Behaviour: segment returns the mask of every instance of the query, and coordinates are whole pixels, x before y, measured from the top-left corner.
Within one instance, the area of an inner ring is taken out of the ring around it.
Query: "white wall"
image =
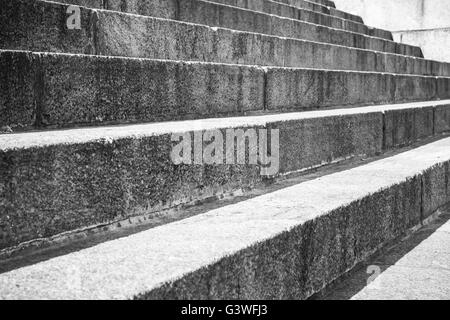
[[[335,4],[338,9],[358,15],[362,17],[367,25],[393,31],[394,41],[420,46],[424,52],[424,56],[428,59],[450,62],[450,0],[334,0]]]
[[[406,30],[429,29],[450,27],[450,0],[334,0],[335,4],[338,9],[356,14],[362,16],[366,24],[377,27],[393,31]]]
[[[421,47],[425,57],[432,60],[443,61],[450,62],[450,28],[444,28],[440,29],[434,29],[415,31],[407,31],[397,32],[393,33],[394,41],[416,45]]]

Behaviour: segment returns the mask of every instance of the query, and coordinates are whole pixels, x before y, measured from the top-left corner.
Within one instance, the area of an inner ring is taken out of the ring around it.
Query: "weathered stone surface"
[[[57,2],[61,3],[65,3],[70,4],[82,6],[99,9],[108,9],[104,7],[104,3],[107,3],[114,0],[67,0],[58,0]],[[154,0],[153,0],[151,1],[156,1]]]
[[[303,21],[349,31],[373,36],[375,34],[384,39],[392,40],[392,36],[390,32],[369,28],[363,24],[314,11],[299,9],[289,11],[286,17],[270,15],[274,12],[271,6],[261,7],[243,7],[225,6],[219,3],[197,0],[182,0],[179,5],[177,20],[228,28],[239,30],[262,33],[272,34],[282,36],[290,37],[294,36],[287,27],[292,24],[300,29],[302,25],[295,23],[297,19]],[[279,24],[287,26],[283,28],[270,28],[270,20],[276,20]],[[261,9],[266,11],[257,11],[249,10],[250,8],[255,9]],[[159,16],[154,13],[151,16]],[[139,12],[128,11],[135,13]]]
[[[434,132],[434,107],[427,107],[425,108],[417,108],[386,111],[385,114],[384,148],[389,149],[395,147],[407,145],[414,141],[417,141],[424,138],[433,136]]]
[[[92,57],[88,56],[44,55],[41,60],[45,72],[45,95],[43,99],[44,107],[42,113],[42,117],[47,125],[65,126],[80,123],[125,122],[168,120],[225,114],[241,114],[247,111],[263,110],[264,86],[264,71],[258,68],[223,65],[128,59]]]
[[[435,123],[434,125],[436,134],[444,133],[450,131],[450,106],[437,106],[435,109]]]
[[[380,104],[388,102],[403,103],[401,102],[440,99],[446,99],[449,92],[442,90],[437,90],[440,84],[450,83],[447,78],[442,78],[419,76],[409,76],[389,74],[348,72],[328,70],[315,70],[287,68],[268,68],[267,74],[266,109],[271,110],[279,110],[288,109],[305,110],[314,108],[336,106],[366,104]]]
[[[137,14],[164,18],[171,19],[177,19],[179,0],[153,0],[149,1],[139,0],[108,0],[105,5],[105,9],[125,12]]]
[[[198,165],[175,165],[170,158],[173,144],[169,133],[155,136],[150,135],[138,138],[131,135],[123,139],[111,140],[106,137],[93,141],[76,144],[58,144],[52,146],[0,151],[0,224],[1,228],[0,249],[12,246],[30,240],[54,235],[79,228],[110,222],[138,215],[146,214],[203,199],[233,190],[251,187],[260,180],[259,170],[258,166],[244,165],[237,166],[225,165],[214,167]]]
[[[290,109],[305,110],[337,106],[422,100],[445,99],[449,92],[441,90],[442,96],[436,96],[435,89],[444,78],[412,76],[399,76],[388,74],[300,69],[274,68],[263,69],[245,66],[202,63],[188,63],[169,61],[58,54],[32,54],[25,52],[4,53],[0,57],[5,65],[10,64],[11,58],[34,61],[21,67],[5,68],[4,77],[28,82],[28,86],[10,86],[3,83],[3,97],[14,97],[18,99],[19,110],[26,109],[28,113],[17,112],[13,118],[5,113],[1,125],[24,125],[72,126],[76,124],[99,123],[118,123],[196,118],[238,114],[243,114],[248,111],[278,111]],[[22,69],[31,75],[26,79],[22,78]],[[173,51],[169,50],[162,53],[169,55]],[[13,110],[5,101],[6,109]]]
[[[329,163],[346,158],[359,155],[365,155],[372,156],[382,152],[382,146],[383,118],[381,113],[362,114],[327,117],[288,121],[270,124],[268,128],[280,130],[280,169],[282,173],[286,173],[296,171],[302,168],[308,168],[321,165],[325,163]]]
[[[443,163],[432,168],[423,173],[422,180],[423,191],[422,198],[422,219],[425,219],[431,215],[435,211],[446,204],[450,201],[450,193],[448,189],[448,184],[450,171],[449,168],[449,163]]]
[[[36,264],[11,271],[0,275],[0,296],[4,299],[25,299],[31,297],[66,299],[74,298],[81,299],[121,299],[125,298],[152,299],[170,298],[175,299],[305,299],[364,259],[378,247],[402,235],[406,230],[420,222],[421,177],[424,170],[433,170],[438,165],[448,163],[450,139],[445,139],[420,148],[362,166],[326,176],[231,205],[225,206],[194,217],[155,228]],[[76,290],[67,285],[67,265],[82,275]],[[410,165],[412,157],[417,160]]]
[[[97,53],[108,54],[104,49],[106,45],[105,41],[123,49],[133,44],[133,39],[139,39],[140,46],[134,46],[135,51],[129,50],[116,53],[123,55],[132,51],[134,56],[145,53],[138,50],[149,46],[155,51],[156,44],[152,47],[150,39],[156,38],[152,32],[162,32],[169,28],[169,35],[179,37],[162,43],[163,47],[174,47],[173,41],[181,46],[177,52],[181,53],[189,49],[182,46],[194,47],[201,45],[197,43],[182,42],[184,38],[192,37],[192,34],[214,37],[215,46],[207,51],[211,55],[222,46],[227,46],[231,35],[241,38],[232,44],[232,49],[239,52],[241,46],[248,50],[248,55],[257,60],[258,52],[252,54],[251,41],[255,42],[254,37],[264,37],[261,35],[239,34],[223,30],[219,34],[213,29],[203,26],[185,25],[179,22],[158,19],[134,15],[125,15],[119,12],[100,10],[96,12],[86,8],[82,8],[81,30],[68,30],[65,24],[68,14],[66,13],[67,5],[28,0],[18,0],[31,18],[25,23],[16,7],[10,8],[4,21],[8,24],[3,37],[7,39],[5,48],[27,50],[74,53]],[[392,53],[411,52],[410,56],[414,56],[412,49],[402,49],[405,45],[383,39],[370,37],[363,35],[295,20],[280,19],[275,16],[268,17],[263,14],[263,18],[272,20],[272,33],[277,35],[356,48]],[[267,46],[274,45],[283,39],[264,38]],[[198,38],[196,42],[206,41],[211,43],[212,39]],[[35,21],[39,26],[40,30],[37,34],[35,24],[29,21]],[[263,46],[260,40],[252,46]],[[16,29],[22,30],[22,34],[17,35]],[[58,26],[58,32],[54,32],[54,25]],[[263,32],[263,30],[254,29],[249,31]],[[182,5],[177,15],[182,15]],[[252,22],[257,16],[249,17]],[[232,28],[233,24],[227,25]]]
[[[94,33],[95,13],[90,9],[80,7],[81,21],[81,29],[73,29],[69,30],[66,25],[66,21],[69,16],[66,12],[68,6],[56,3],[31,0],[21,0],[17,1],[5,0],[1,0],[0,6],[2,10],[0,14],[0,37],[1,49],[44,51],[70,53],[80,53],[91,54],[95,52],[94,43]]]
[[[36,82],[38,70],[37,56],[27,53],[21,53],[0,51],[0,127],[8,126],[13,129],[16,127],[28,127],[35,124],[36,116],[36,106],[40,103],[37,99],[37,92],[40,90]]]
[[[299,6],[304,5],[305,1],[303,0],[274,0],[275,2],[279,2],[294,6]],[[316,3],[320,5],[335,8],[335,6],[334,2],[327,0],[312,0],[306,2],[312,3]]]
[[[438,78],[437,81],[437,96],[441,98],[439,99],[448,99],[446,98],[450,97],[450,78]]]
[[[406,75],[395,75],[395,94],[394,101],[401,102],[409,100],[432,100],[438,98],[445,99],[445,95],[449,93],[439,93],[437,89],[438,85],[436,78],[432,77],[418,77]]]
[[[106,55],[181,60],[192,60],[225,63],[233,63],[255,65],[335,69],[338,64],[340,70],[375,71],[397,73],[414,73],[414,64],[423,62],[418,59],[349,48],[314,42],[283,38],[252,33],[240,32],[224,29],[213,29],[205,26],[186,24],[173,21],[118,14],[111,12],[98,12],[98,53]],[[409,62],[410,68],[401,69],[401,62]],[[450,75],[450,68],[443,69],[444,75]]]

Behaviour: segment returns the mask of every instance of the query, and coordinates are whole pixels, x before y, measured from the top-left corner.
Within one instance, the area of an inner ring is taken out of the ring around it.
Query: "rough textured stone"
[[[178,9],[178,0],[153,0],[149,1],[137,0],[108,0],[105,5],[105,9],[125,12],[137,14],[164,18],[171,19],[177,19]]]
[[[2,37],[6,38],[8,46],[3,48],[74,53],[97,53],[97,38],[113,43],[117,47],[124,49],[133,44],[133,39],[139,40],[138,44],[143,42],[140,46],[134,45],[134,49],[152,45],[149,39],[157,38],[152,32],[158,31],[163,32],[166,28],[170,29],[168,35],[179,37],[160,44],[164,47],[173,47],[174,41],[181,46],[178,51],[184,52],[183,45],[196,46],[201,44],[187,42],[183,44],[183,39],[196,35],[205,37],[205,33],[216,37],[215,41],[221,41],[215,46],[221,46],[223,40],[227,46],[227,38],[223,39],[215,34],[214,30],[205,26],[185,26],[175,21],[160,21],[142,16],[123,15],[119,12],[100,10],[96,12],[86,8],[82,8],[81,30],[68,30],[65,24],[68,16],[66,12],[67,5],[40,1],[24,0],[18,0],[22,7],[18,12],[17,7],[10,4],[6,13],[7,17],[3,20],[7,25]],[[296,16],[294,20],[281,19],[275,16],[263,15],[264,19],[272,19],[272,33],[277,35],[356,48],[392,53],[401,53],[405,45],[383,39],[370,37],[360,34],[299,21]],[[244,35],[239,35],[241,39],[234,42],[232,49],[238,51],[244,44]],[[25,23],[21,16],[23,10],[30,16]],[[117,55],[134,52],[133,57],[140,51],[127,50]],[[185,6],[180,6],[177,16],[182,16]],[[218,50],[214,47],[205,49],[203,53]],[[212,40],[200,37],[197,42],[205,41]],[[116,35],[105,40],[105,34]],[[251,41],[253,35],[247,35],[247,41]],[[249,31],[263,32],[264,30],[253,29]],[[168,4],[155,4],[157,8]],[[232,21],[227,27],[234,27]],[[41,29],[36,33],[36,25]],[[252,16],[250,22],[256,19]],[[56,24],[58,32],[54,31]],[[409,50],[412,55],[415,50]],[[109,54],[103,50],[102,54]],[[97,18],[97,13],[102,16]],[[250,50],[248,55],[252,56]]]
[[[94,43],[94,33],[95,13],[91,10],[82,7],[80,11],[81,17],[81,29],[76,29],[68,30],[66,23],[66,19],[70,16],[66,12],[68,6],[56,3],[31,0],[22,0],[16,1],[6,0],[2,0],[0,4],[2,10],[0,14],[0,37],[1,49],[44,51],[70,53],[80,53],[91,54],[95,52]]]
[[[372,156],[381,152],[382,146],[382,136],[383,120],[381,112],[371,114],[363,114],[316,118],[315,119],[295,120],[270,124],[268,128],[280,130],[280,155],[281,173],[296,171],[302,168],[308,168],[359,155],[365,155]]]
[[[0,220],[1,232],[0,250],[33,239],[52,236],[67,231],[159,211],[163,209],[204,199],[233,190],[251,187],[260,180],[259,167],[249,165],[220,165],[216,167],[197,165],[174,165],[170,157],[172,149],[171,134],[154,136],[134,137],[112,140],[105,138],[78,144],[61,144],[40,148],[19,149],[0,152]]]
[[[289,109],[304,110],[324,107],[365,104],[380,104],[388,102],[400,103],[410,101],[445,99],[448,93],[442,90],[438,91],[439,82],[446,83],[449,78],[442,78],[418,76],[408,76],[388,74],[347,72],[328,70],[315,70],[287,68],[268,68],[267,76],[266,105],[267,110],[278,110]]]
[[[105,9],[104,3],[106,2],[106,3],[110,1],[115,1],[113,0],[67,0],[58,0],[57,2],[61,3],[65,3],[70,4],[82,6],[99,9]],[[151,0],[153,1],[155,0]]]
[[[399,76],[388,74],[300,69],[274,68],[263,69],[245,66],[201,63],[188,63],[169,61],[56,54],[33,54],[23,52],[3,53],[0,57],[5,65],[10,64],[11,58],[35,61],[27,67],[27,63],[19,67],[6,69],[4,76],[19,81],[28,81],[28,86],[10,86],[3,83],[3,97],[18,97],[19,109],[36,110],[36,125],[63,126],[91,123],[120,123],[194,118],[200,116],[213,116],[243,114],[248,111],[279,111],[287,109],[307,110],[335,106],[442,99],[449,95],[444,91],[438,91],[444,96],[437,96],[434,91],[440,82],[445,83],[447,78],[412,76]],[[1,125],[20,124],[31,127],[34,123],[31,110],[27,113],[17,113],[12,119],[3,118]],[[22,78],[22,69],[30,73],[30,78]],[[170,56],[172,51],[165,52]],[[36,76],[37,67],[40,71]]]
[[[450,78],[438,78],[437,81],[437,96],[441,98],[439,99],[446,99],[450,97]]]
[[[437,106],[435,109],[435,122],[434,126],[436,134],[443,133],[450,131],[450,106],[445,105],[443,106]]]
[[[23,53],[0,51],[0,127],[7,126],[12,128],[25,126],[28,127],[35,124],[36,116],[36,107],[39,102],[36,96],[39,88],[36,82],[38,69],[37,68],[38,63],[36,56],[28,53]]]
[[[385,126],[384,137],[384,148],[389,149],[395,147],[408,145],[414,141],[433,136],[434,132],[434,107],[428,107],[426,108],[417,108],[388,111],[385,114],[385,118],[384,122]]]
[[[304,5],[305,1],[303,0],[275,0],[275,2],[279,2],[294,6],[299,6]],[[317,4],[329,7],[335,8],[335,6],[334,2],[327,0],[312,0],[306,2],[313,3],[317,3]]]
[[[449,167],[449,163],[445,163],[438,165],[423,173],[422,180],[423,189],[422,198],[422,219],[425,219],[431,215],[435,211],[446,204],[450,201],[450,194],[448,188],[449,175],[450,173]]]
[[[248,111],[263,110],[264,71],[257,68],[223,65],[128,59],[120,59],[83,56],[43,55],[42,62],[45,73],[45,87],[44,108],[42,117],[47,125],[67,125],[79,123],[126,122],[168,120],[202,116],[226,114],[238,114]]]

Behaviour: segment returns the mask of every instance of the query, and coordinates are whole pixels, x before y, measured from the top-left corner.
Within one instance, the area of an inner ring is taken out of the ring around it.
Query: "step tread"
[[[416,108],[424,108],[432,106],[443,106],[450,105],[450,99],[448,100],[414,102],[398,104],[375,105],[364,107],[336,108],[338,109],[297,112],[293,112],[274,114],[239,117],[215,118],[191,120],[162,122],[143,124],[78,128],[63,130],[37,131],[30,132],[0,135],[0,151],[4,151],[18,149],[50,146],[60,144],[73,144],[84,143],[104,139],[105,141],[130,137],[141,137],[183,132],[188,132],[193,130],[210,130],[222,128],[233,128],[265,125],[269,123],[291,121],[307,119],[348,115],[391,111]]]
[[[7,299],[47,298],[54,299],[114,299],[131,298],[149,293],[166,283],[180,279],[203,268],[217,266],[227,257],[232,257],[245,249],[256,250],[252,253],[257,255],[258,246],[263,246],[265,242],[319,217],[326,215],[333,210],[344,207],[367,196],[401,183],[434,166],[449,161],[450,139],[447,138],[401,154],[349,170],[333,174],[235,204],[224,207],[190,218],[162,226],[124,238],[103,243],[97,246],[5,273],[0,275],[0,298]]]

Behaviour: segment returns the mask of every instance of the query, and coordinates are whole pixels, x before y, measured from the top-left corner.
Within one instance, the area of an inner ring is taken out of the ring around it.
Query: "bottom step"
[[[152,299],[304,299],[319,291],[384,245],[396,239],[406,231],[418,225],[432,213],[450,200],[450,137],[428,145],[359,167],[325,176],[264,195],[220,208],[183,220],[158,227],[123,238],[103,243],[93,247],[8,272],[0,275],[0,299],[114,299],[129,298]]]
[[[351,298],[354,300],[450,300],[450,221],[448,221],[412,250],[376,277],[368,286]],[[385,265],[390,262],[389,257],[377,262]]]

